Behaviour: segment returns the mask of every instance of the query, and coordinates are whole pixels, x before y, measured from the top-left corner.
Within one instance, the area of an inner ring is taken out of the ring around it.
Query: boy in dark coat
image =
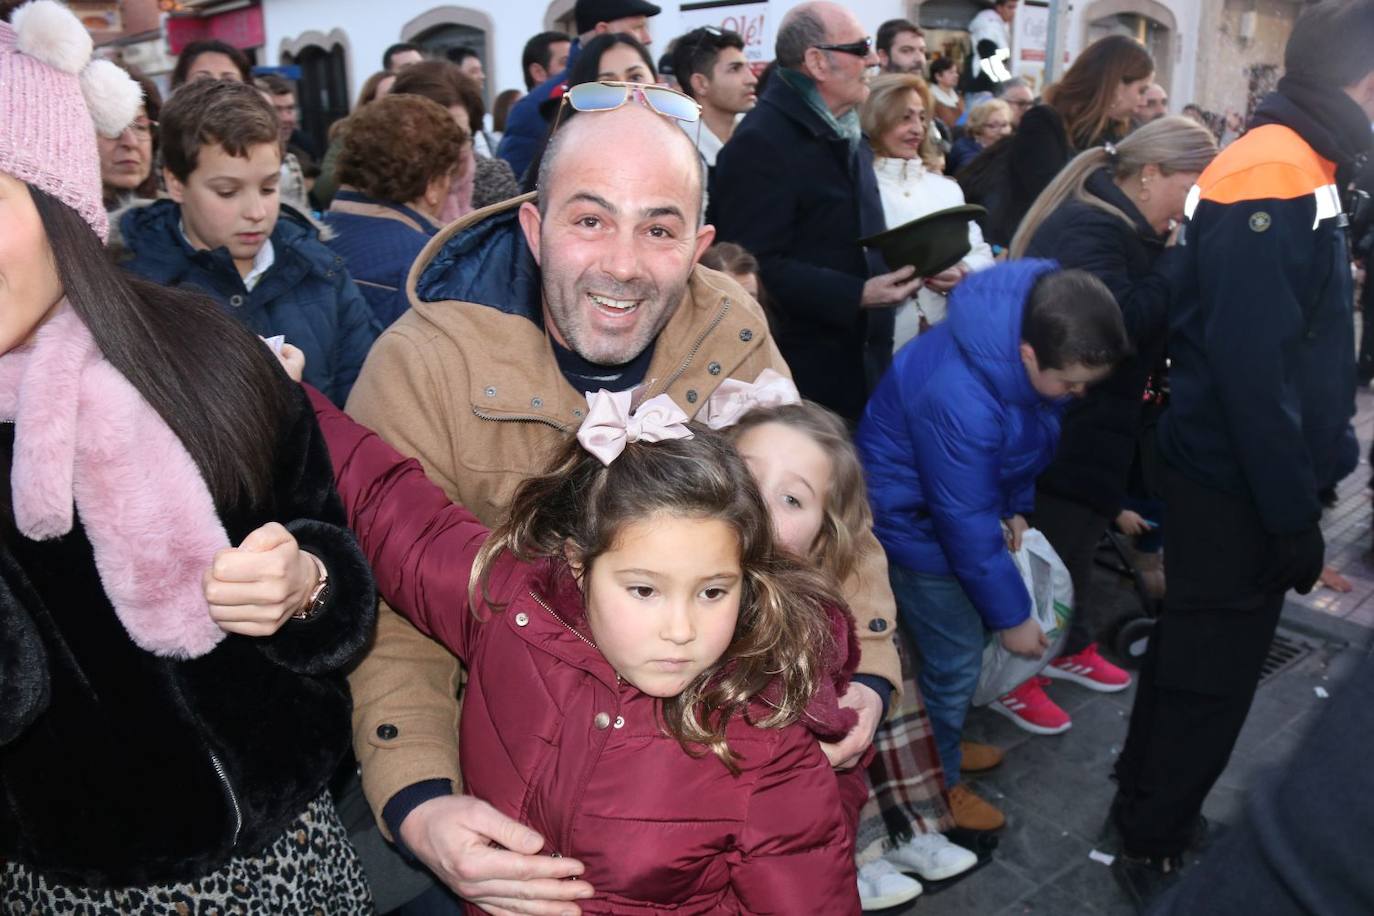
[[[125,212],[117,221],[124,268],[162,285],[192,288],[208,295],[263,338],[281,335],[306,355],[305,379],[342,405],[380,328],[341,260],[324,246],[309,219],[279,204],[278,192],[281,158],[275,111],[252,86],[208,79],[183,86],[164,108],[160,124],[165,178],[170,199]]]

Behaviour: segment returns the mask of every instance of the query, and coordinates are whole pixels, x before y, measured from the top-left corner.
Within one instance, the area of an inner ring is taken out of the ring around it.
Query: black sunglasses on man
[[[819,44],[812,46],[820,50],[840,52],[863,58],[867,57],[872,53],[873,40],[871,36],[853,42],[836,44]]]

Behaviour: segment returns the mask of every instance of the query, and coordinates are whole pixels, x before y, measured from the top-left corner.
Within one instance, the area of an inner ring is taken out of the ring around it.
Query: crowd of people
[[[576,35],[544,31],[523,46],[524,91],[488,92],[480,54],[395,44],[321,145],[301,130],[294,87],[217,40],[190,43],[178,58],[167,98],[139,72],[96,56],[82,23],[57,0],[0,1],[0,467],[0,907],[7,913],[849,913],[898,907],[986,862],[1007,816],[963,777],[1004,765],[1002,749],[964,739],[964,725],[993,654],[1034,661],[1034,673],[992,692],[987,707],[1035,736],[1072,728],[1046,686],[1125,691],[1133,676],[1111,660],[1091,579],[1103,539],[1128,539],[1128,560],[1161,600],[1114,779],[1115,874],[1128,900],[1220,915],[1253,912],[1251,887],[1268,887],[1265,913],[1360,912],[1310,907],[1337,885],[1353,899],[1366,878],[1292,874],[1263,853],[1274,829],[1260,818],[1239,826],[1219,854],[1229,870],[1182,870],[1184,853],[1209,840],[1201,809],[1243,726],[1288,590],[1309,591],[1323,573],[1322,502],[1357,465],[1353,267],[1374,239],[1367,161],[1374,142],[1374,0],[1320,0],[1296,21],[1278,88],[1224,135],[1170,110],[1147,48],[1119,34],[1090,43],[1042,93],[1008,70],[1016,0],[996,0],[972,21],[966,57],[932,56],[921,27],[899,18],[870,31],[840,2],[807,0],[781,17],[770,67],[758,73],[738,33],[697,27],[652,55],[649,0],[576,0]],[[1047,630],[1019,558],[1032,529],[1045,539],[1073,584],[1069,617]]]

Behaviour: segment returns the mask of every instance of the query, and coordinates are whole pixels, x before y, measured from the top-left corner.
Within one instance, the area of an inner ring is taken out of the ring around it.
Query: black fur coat
[[[60,882],[93,886],[132,886],[193,880],[217,869],[234,855],[252,855],[271,843],[323,788],[349,748],[351,706],[344,670],[367,646],[376,619],[374,584],[334,489],[331,463],[307,401],[297,387],[279,439],[274,505],[252,510],[221,507],[221,519],[233,544],[267,521],[279,521],[329,569],[332,593],[321,615],[309,621],[290,621],[268,639],[229,635],[209,654],[185,662],[156,656],[137,648],[120,625],[103,590],[80,519],[70,534],[37,543],[17,533],[9,498],[14,426],[0,425],[0,709],[0,858],[14,858]]]

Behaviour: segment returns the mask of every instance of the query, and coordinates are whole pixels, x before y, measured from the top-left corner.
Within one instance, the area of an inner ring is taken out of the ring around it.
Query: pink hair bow
[[[578,441],[607,467],[622,453],[628,443],[639,441],[656,442],[668,439],[693,438],[693,433],[686,425],[690,419],[666,393],[643,401],[636,410],[630,411],[634,391],[611,392],[604,390],[586,394],[589,410],[577,434]]]
[[[744,415],[755,409],[801,403],[801,398],[797,388],[791,380],[772,369],[764,369],[753,383],[729,379],[721,383],[698,414],[697,419],[713,430],[719,430],[737,424]]]

